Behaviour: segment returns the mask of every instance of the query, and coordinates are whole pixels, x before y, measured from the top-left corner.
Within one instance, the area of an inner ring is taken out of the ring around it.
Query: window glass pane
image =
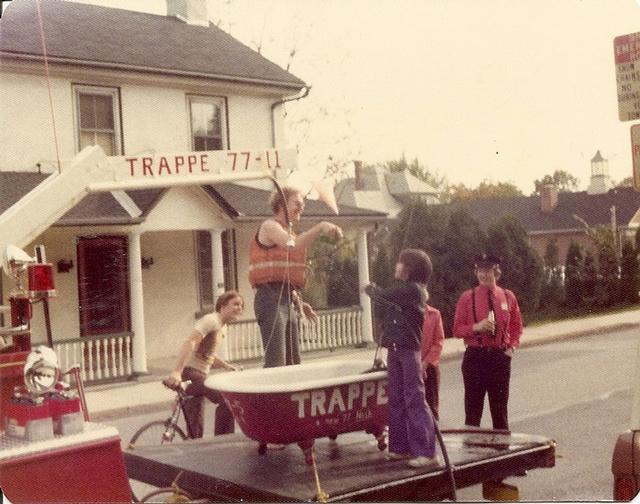
[[[88,146],[95,145],[94,139],[95,137],[93,133],[91,132],[80,132],[80,150],[81,150]]]
[[[221,150],[223,148],[222,133],[223,128],[222,121],[222,113],[221,108],[218,104],[210,102],[190,100],[192,134],[195,150]]]
[[[92,96],[80,94],[79,99],[80,121],[80,128],[95,128],[96,123],[94,113],[94,109]]]
[[[114,125],[113,110],[113,100],[112,96],[104,95],[96,95],[92,98],[94,99],[96,126],[97,129],[106,129],[113,130]]]
[[[195,137],[194,140],[194,150],[197,151],[204,151],[208,150],[206,144],[206,139],[202,137]]]
[[[222,150],[223,148],[222,143],[222,139],[220,138],[207,138],[206,141],[206,149],[204,150]]]
[[[192,102],[191,105],[192,129],[192,134],[195,136],[206,136],[208,129],[208,124],[212,117],[211,104],[205,103]]]
[[[110,133],[102,132],[95,134],[95,144],[100,146],[103,150],[107,156],[115,155],[114,135]]]

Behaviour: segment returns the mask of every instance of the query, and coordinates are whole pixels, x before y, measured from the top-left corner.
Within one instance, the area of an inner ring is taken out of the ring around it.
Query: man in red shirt
[[[457,303],[454,321],[453,333],[455,337],[464,338],[466,349],[462,364],[462,370],[465,389],[465,423],[469,426],[480,427],[485,395],[487,393],[494,429],[509,429],[507,409],[512,356],[519,343],[522,332],[522,319],[517,300],[513,292],[497,286],[497,282],[501,275],[500,259],[492,255],[483,254],[475,257],[475,273],[480,285],[463,293]]]

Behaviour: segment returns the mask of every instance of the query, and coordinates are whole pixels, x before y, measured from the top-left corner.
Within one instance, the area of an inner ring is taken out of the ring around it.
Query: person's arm
[[[236,367],[228,363],[216,354],[212,366],[214,368],[222,368],[226,370],[233,371],[239,370]]]
[[[430,363],[437,363],[442,352],[444,340],[444,333],[441,314],[438,310],[437,312],[430,312],[427,316],[433,319],[433,322],[424,325],[423,329],[426,329],[431,333],[427,335],[423,334],[423,342],[428,344],[422,347],[422,356],[423,368],[426,369],[426,366]]]
[[[262,244],[267,246],[276,245],[282,247],[288,247],[291,239],[289,234],[278,222],[273,219],[267,219],[260,227],[258,234],[258,239]],[[342,231],[340,227],[327,221],[322,221],[306,231],[301,233],[293,238],[293,248],[297,249],[301,248],[305,248],[312,244],[322,233],[342,237]]]
[[[516,296],[509,290],[507,295],[508,295],[510,311],[509,331],[510,341],[509,346],[515,349],[520,345],[520,337],[523,331],[523,325],[522,318],[518,302]]]
[[[469,296],[467,292],[462,294],[457,303],[454,317],[453,332],[454,337],[462,338],[471,337],[474,333],[474,325],[473,320],[469,320],[468,314],[469,310],[468,306],[469,302]]]
[[[202,341],[203,337],[198,330],[193,330],[191,334],[185,339],[180,349],[174,369],[166,380],[171,384],[177,385],[181,380],[181,375],[187,361],[199,343]]]
[[[388,306],[391,305],[399,308],[403,305],[411,304],[417,296],[417,291],[408,284],[403,284],[386,288],[382,288],[372,283],[364,287],[364,292],[371,297],[372,301],[376,302],[384,306]]]

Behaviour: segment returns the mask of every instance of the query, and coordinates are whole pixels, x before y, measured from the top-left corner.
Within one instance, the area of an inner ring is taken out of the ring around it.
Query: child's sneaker
[[[418,456],[408,461],[407,464],[408,466],[416,468],[423,467],[431,465],[435,466],[440,465],[441,461],[439,456],[430,457],[422,456]]]

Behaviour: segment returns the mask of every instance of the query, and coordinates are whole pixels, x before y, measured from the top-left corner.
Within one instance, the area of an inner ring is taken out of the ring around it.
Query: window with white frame
[[[189,96],[188,100],[191,129],[191,148],[195,151],[199,151],[222,150],[227,148],[226,135],[226,125],[225,102],[224,98],[217,97]]]
[[[89,145],[99,145],[107,155],[118,155],[122,154],[121,141],[121,123],[119,109],[119,92],[117,88],[112,88],[93,86],[86,86],[76,85],[74,89],[74,100],[76,115],[76,131],[78,152]]]

